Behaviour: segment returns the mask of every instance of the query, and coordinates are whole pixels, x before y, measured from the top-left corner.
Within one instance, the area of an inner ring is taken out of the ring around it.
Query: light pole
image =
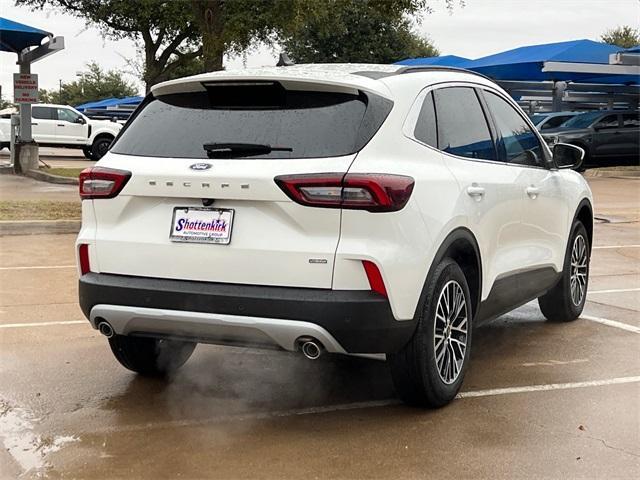
[[[76,72],[76,77],[80,78],[81,93],[84,97],[84,77],[85,73],[83,72]]]

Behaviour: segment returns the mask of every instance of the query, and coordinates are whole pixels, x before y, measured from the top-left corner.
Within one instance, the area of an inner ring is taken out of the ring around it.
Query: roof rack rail
[[[394,73],[399,74],[414,73],[424,71],[450,71],[463,73],[467,73],[482,77],[491,81],[494,82],[496,81],[487,76],[483,74],[470,70],[463,68],[446,66],[428,65],[422,66],[409,66],[399,69]]]

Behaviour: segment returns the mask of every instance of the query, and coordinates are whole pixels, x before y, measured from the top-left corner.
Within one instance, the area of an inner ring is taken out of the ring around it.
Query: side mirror
[[[578,169],[581,165],[585,155],[585,151],[581,148],[574,145],[562,143],[556,143],[553,147],[553,158],[557,168],[560,169]]]
[[[86,122],[86,120],[82,117],[77,117],[75,123],[82,124],[84,125]]]

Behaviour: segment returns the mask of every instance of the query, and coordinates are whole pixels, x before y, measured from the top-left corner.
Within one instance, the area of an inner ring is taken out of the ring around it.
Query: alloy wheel
[[[453,384],[459,377],[465,358],[468,329],[469,324],[468,320],[467,303],[463,289],[458,282],[451,280],[445,284],[439,295],[435,316],[434,327],[434,347],[436,366],[441,380],[446,384]]]
[[[570,281],[570,289],[572,302],[575,306],[579,306],[582,302],[586,293],[587,281],[587,268],[588,259],[586,241],[582,235],[578,235],[575,239],[573,244],[571,256]]]

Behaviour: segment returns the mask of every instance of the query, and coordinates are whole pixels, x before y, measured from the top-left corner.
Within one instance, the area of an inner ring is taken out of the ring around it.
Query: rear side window
[[[435,111],[435,107],[433,99],[433,95],[430,91],[425,98],[417,120],[414,132],[415,138],[426,144],[437,148],[437,132]]]
[[[484,94],[488,107],[492,114],[499,134],[496,144],[501,160],[514,164],[544,167],[544,158],[541,146],[537,136],[524,119],[509,103],[499,96],[486,90]]]
[[[114,153],[158,157],[209,158],[203,145],[218,143],[269,145],[283,150],[238,153],[237,158],[306,158],[339,156],[355,153],[369,141],[387,117],[392,105],[392,101],[370,94],[352,94],[328,92],[285,90],[277,81],[264,84],[235,82],[231,84],[209,85],[206,92],[183,93],[160,96],[147,102],[123,132],[111,149]]]
[[[56,120],[55,109],[50,107],[43,107],[34,106],[32,109],[32,118],[36,119],[49,120]]]
[[[448,87],[434,91],[435,104],[438,123],[438,144],[440,150],[458,156],[477,159],[496,160],[496,153],[487,122],[474,89],[467,87]]]

